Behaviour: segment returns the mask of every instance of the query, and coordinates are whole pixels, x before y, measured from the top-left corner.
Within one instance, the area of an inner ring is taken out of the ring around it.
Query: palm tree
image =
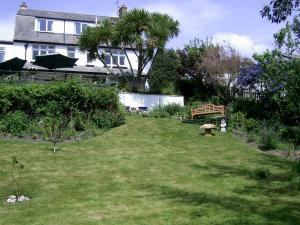
[[[175,20],[167,14],[151,13],[143,9],[133,9],[115,23],[110,20],[104,20],[95,27],[89,27],[83,32],[79,40],[78,45],[81,51],[87,51],[93,59],[99,59],[106,67],[111,74],[109,68],[105,62],[104,55],[99,46],[105,46],[108,50],[119,70],[122,75],[124,72],[118,63],[114,58],[112,54],[112,48],[121,48],[129,64],[133,80],[133,88],[137,89],[142,85],[144,86],[145,82],[149,77],[149,73],[144,73],[146,66],[150,64],[152,65],[157,55],[161,51],[163,51],[168,40],[179,35],[179,22]],[[136,72],[134,72],[130,58],[129,59],[127,49],[132,50],[137,58],[138,64],[138,68]]]

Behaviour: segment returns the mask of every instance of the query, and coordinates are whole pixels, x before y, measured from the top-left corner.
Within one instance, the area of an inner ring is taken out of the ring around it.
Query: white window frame
[[[54,32],[53,29],[54,24],[54,20],[42,18],[37,18],[36,21],[36,31],[41,32],[50,32],[50,33]],[[46,21],[46,30],[44,31],[39,28],[41,28],[40,25],[40,21],[42,20]],[[50,31],[49,26],[49,22],[52,22],[51,28],[52,28]]]
[[[117,57],[115,58],[119,66],[124,66],[124,68],[127,64],[126,63],[126,57],[125,52],[124,54],[121,50],[117,49],[112,49],[113,57]],[[106,63],[108,66],[117,66],[117,64],[115,64],[113,59],[108,49],[104,49],[104,53],[105,59],[104,57],[105,63],[106,61],[106,57],[110,57],[110,63]],[[120,64],[121,61],[120,60],[121,57],[124,58],[124,64]]]
[[[4,47],[0,47],[0,54],[3,54],[3,59],[0,58],[0,63],[4,62],[5,60],[6,48]]]
[[[91,26],[91,24],[83,22],[76,22],[78,21],[74,22],[74,34],[78,35],[82,35],[80,34],[82,33],[84,29],[83,26],[87,25],[86,26],[86,27]],[[80,31],[78,34],[77,29],[77,25],[75,24],[80,24]]]
[[[50,54],[55,53],[56,51],[55,45],[51,45],[37,44],[33,44],[32,47],[32,60],[35,60],[35,56]],[[39,52],[37,53],[39,54],[34,54],[35,51]]]

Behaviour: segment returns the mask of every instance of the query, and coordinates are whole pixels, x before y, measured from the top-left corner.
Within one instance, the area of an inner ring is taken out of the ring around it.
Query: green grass
[[[260,224],[289,225],[300,224],[300,194],[290,188],[290,166],[286,160],[263,154],[229,134],[218,134],[211,138],[201,137],[198,125],[186,124],[174,120],[130,117],[125,125],[109,131],[98,137],[78,143],[64,143],[57,153],[53,153],[49,144],[11,141],[0,141],[0,225],[80,225],[125,225],[141,225],[145,224],[156,225],[196,224],[207,225],[227,224],[238,225],[251,225]],[[15,155],[26,165],[21,181],[22,192],[31,196],[32,200],[23,204],[9,205],[4,202],[5,197],[12,193],[13,183],[9,175],[11,155]],[[252,175],[256,168],[265,168],[271,170],[272,176],[265,180],[259,180]]]

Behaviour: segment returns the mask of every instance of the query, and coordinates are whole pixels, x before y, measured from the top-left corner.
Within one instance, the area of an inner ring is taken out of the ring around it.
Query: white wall
[[[0,47],[5,49],[5,55],[4,59],[5,61],[10,59],[13,58],[14,58],[14,46],[10,44],[0,44]]]
[[[5,61],[14,57],[18,57],[22,59],[25,59],[25,46],[24,48],[25,43],[17,42],[18,43],[14,43],[14,45],[1,45],[0,43],[0,46],[6,47],[7,50]],[[87,53],[84,53],[80,52],[78,48],[76,48],[75,57],[79,60],[75,63],[79,66],[93,65],[97,67],[102,67],[104,66],[100,60],[96,60],[92,62],[87,63]],[[133,69],[137,70],[138,66],[138,62],[136,56],[132,50],[128,50],[127,52],[128,56],[131,61],[133,68]],[[55,45],[55,51],[60,54],[67,55],[67,50],[68,46],[66,45]],[[33,60],[32,55],[33,51],[32,44],[29,44],[27,48],[27,58],[28,62]],[[130,68],[129,63],[126,58],[126,62],[125,66],[129,68]]]
[[[150,110],[156,107],[171,104],[178,104],[182,106],[184,106],[184,97],[182,96],[159,95],[142,94],[130,93],[123,92],[119,93],[119,98],[121,102],[124,106],[135,107],[135,108],[142,107],[146,107]]]

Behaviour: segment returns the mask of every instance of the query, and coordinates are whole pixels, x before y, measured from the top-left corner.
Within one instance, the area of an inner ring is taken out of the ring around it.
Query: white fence
[[[142,94],[130,93],[122,92],[118,94],[121,102],[124,106],[137,108],[140,107],[147,107],[149,111],[155,107],[162,106],[170,104],[178,104],[182,106],[184,106],[184,97],[182,96],[159,95],[146,94]]]

